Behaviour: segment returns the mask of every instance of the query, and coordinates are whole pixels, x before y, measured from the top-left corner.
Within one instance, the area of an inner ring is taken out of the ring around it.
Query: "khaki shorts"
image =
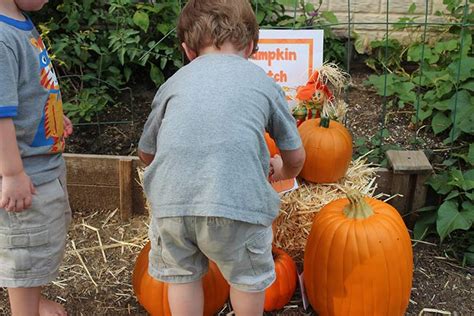
[[[272,228],[218,217],[201,217],[187,216],[184,217],[153,218],[149,232],[151,244],[149,272],[153,277],[164,282],[173,283],[188,283],[201,279],[208,269],[208,258],[216,263],[225,278],[233,288],[247,292],[260,292],[269,287],[275,279],[274,263],[271,250],[272,246]]]
[[[68,200],[65,173],[60,178],[36,187],[37,192],[33,197],[32,207],[21,212],[8,212],[0,208],[0,287],[35,287],[44,285],[54,280],[57,276],[64,253],[66,241],[67,228],[71,220],[71,211]]]

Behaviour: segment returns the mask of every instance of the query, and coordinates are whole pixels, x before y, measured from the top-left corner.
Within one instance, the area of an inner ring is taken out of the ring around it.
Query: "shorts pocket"
[[[39,229],[12,233],[4,232],[0,232],[0,253],[1,271],[9,273],[25,272],[38,273],[47,272],[49,265],[49,247],[50,233],[48,229],[38,230]]]
[[[273,270],[273,260],[271,252],[272,244],[272,232],[271,227],[267,227],[265,230],[258,233],[252,236],[250,240],[246,242],[246,249],[255,275],[259,275],[267,272]]]

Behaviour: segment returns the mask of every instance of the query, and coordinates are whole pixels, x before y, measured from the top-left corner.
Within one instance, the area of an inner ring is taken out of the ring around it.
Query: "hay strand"
[[[71,243],[76,255],[78,258],[82,266],[86,272],[89,278],[96,288],[98,285],[94,280],[91,275],[88,268],[87,267],[84,261],[81,256],[77,250],[74,240],[71,240]]]

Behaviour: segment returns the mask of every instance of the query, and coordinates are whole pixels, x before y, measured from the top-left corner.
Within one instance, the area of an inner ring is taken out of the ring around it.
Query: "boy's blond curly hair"
[[[183,9],[178,20],[177,32],[180,43],[185,43],[187,47],[198,53],[201,49],[212,45],[218,48],[225,42],[228,41],[234,45],[236,49],[241,50],[245,49],[249,43],[253,41],[254,45],[253,53],[257,51],[257,46],[259,30],[255,15],[248,0],[189,0]]]

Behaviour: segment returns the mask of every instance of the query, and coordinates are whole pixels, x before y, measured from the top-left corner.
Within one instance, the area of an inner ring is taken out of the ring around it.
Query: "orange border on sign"
[[[267,44],[304,44],[308,45],[309,49],[309,63],[308,76],[308,80],[311,76],[313,71],[313,52],[314,40],[312,39],[281,39],[274,38],[270,39],[259,39],[258,43]]]

